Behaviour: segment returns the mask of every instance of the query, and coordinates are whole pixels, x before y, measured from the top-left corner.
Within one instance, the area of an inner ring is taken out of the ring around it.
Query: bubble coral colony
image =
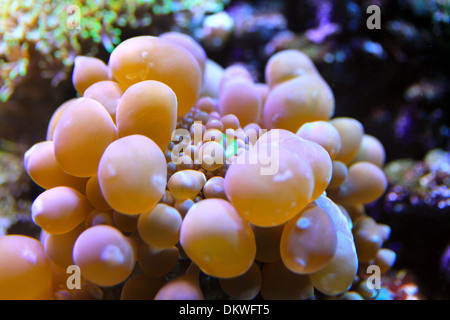
[[[36,143],[24,156],[25,169],[34,182],[46,190],[34,200],[31,210],[34,223],[42,228],[41,240],[19,235],[6,235],[0,239],[0,299],[79,299],[104,297],[104,291],[111,287],[121,288],[121,299],[205,299],[204,278],[215,279],[229,297],[237,299],[304,299],[327,297],[359,296],[353,286],[359,278],[358,269],[381,259],[384,273],[394,264],[395,254],[382,246],[389,236],[389,227],[378,223],[365,213],[364,206],[380,197],[388,185],[383,171],[384,149],[376,138],[365,134],[362,124],[351,118],[333,118],[335,103],[332,90],[306,55],[296,50],[281,51],[270,57],[265,70],[266,84],[257,84],[243,66],[233,65],[219,72],[208,72],[209,61],[203,49],[191,37],[173,32],[159,36],[138,36],[124,41],[113,50],[107,64],[95,57],[81,56],[75,59],[73,83],[80,97],[69,100],[56,110],[48,126],[47,141]],[[81,272],[81,288],[68,289],[66,268],[77,265]],[[207,82],[217,84],[217,96],[207,94]]]

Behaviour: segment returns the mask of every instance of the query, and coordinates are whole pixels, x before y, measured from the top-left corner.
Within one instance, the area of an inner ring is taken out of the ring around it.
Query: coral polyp
[[[385,157],[384,147],[375,137],[366,135],[360,122],[351,118],[334,118],[335,100],[332,90],[308,56],[297,50],[282,51],[273,56],[265,66],[266,82],[256,83],[244,65],[233,65],[211,73],[206,53],[194,39],[185,34],[170,32],[159,36],[147,35],[130,38],[117,45],[106,63],[94,57],[82,56],[75,59],[73,86],[81,97],[71,99],[56,110],[48,125],[47,140],[35,144],[24,156],[25,169],[36,184],[45,189],[36,199],[31,208],[33,220],[42,230],[41,242],[11,235],[0,239],[0,254],[17,255],[13,260],[19,268],[15,271],[0,262],[0,280],[6,287],[0,286],[0,298],[29,298],[25,286],[9,292],[5,290],[17,272],[29,274],[30,279],[45,274],[36,281],[39,290],[29,297],[84,299],[88,292],[118,288],[121,299],[202,299],[207,298],[201,278],[217,279],[223,294],[235,299],[309,299],[321,296],[340,297],[346,294],[358,278],[358,267],[377,263],[387,273],[395,259],[395,252],[382,247],[388,237],[382,226],[364,212],[364,206],[380,198],[388,185],[382,169]],[[64,269],[74,265],[79,266],[82,288],[67,288],[49,265]],[[19,258],[27,253],[43,260],[32,267]],[[361,209],[357,215],[351,212],[354,207]],[[10,252],[10,245],[17,246],[16,252]]]

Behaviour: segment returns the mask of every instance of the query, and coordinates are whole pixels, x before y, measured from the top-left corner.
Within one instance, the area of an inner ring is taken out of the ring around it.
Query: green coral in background
[[[65,79],[73,64],[75,57],[80,54],[88,54],[95,55],[102,45],[109,53],[121,40],[122,29],[127,27],[134,28],[144,28],[150,26],[155,15],[186,14],[194,16],[198,19],[208,13],[214,13],[222,10],[227,1],[211,0],[181,0],[177,1],[165,0],[115,0],[111,1],[101,0],[62,0],[58,1],[44,0],[26,0],[22,1],[0,0],[0,102],[6,102],[13,92],[15,87],[23,80],[30,68],[34,55],[38,54],[37,67],[42,70],[41,77],[52,79],[52,85],[56,86],[61,80]]]

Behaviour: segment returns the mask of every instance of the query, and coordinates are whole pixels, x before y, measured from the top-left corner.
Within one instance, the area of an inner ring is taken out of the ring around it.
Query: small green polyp
[[[237,155],[237,144],[235,139],[234,138],[231,144],[228,140],[227,142],[227,138],[225,134],[223,134],[222,145],[224,147],[225,153],[225,157],[227,158],[233,155]]]

